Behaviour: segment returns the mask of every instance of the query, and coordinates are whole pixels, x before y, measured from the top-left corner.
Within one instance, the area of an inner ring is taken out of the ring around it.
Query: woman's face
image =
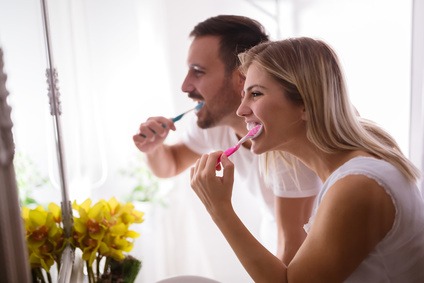
[[[248,129],[250,129],[257,124],[263,124],[263,131],[258,137],[252,140],[252,145],[251,149],[254,153],[259,154],[273,150],[284,150],[289,152],[299,144],[301,138],[306,136],[305,116],[303,105],[296,105],[286,98],[285,92],[282,86],[265,71],[254,62],[248,69],[244,86],[244,90],[242,96],[242,102],[237,111],[238,115],[245,118]]]

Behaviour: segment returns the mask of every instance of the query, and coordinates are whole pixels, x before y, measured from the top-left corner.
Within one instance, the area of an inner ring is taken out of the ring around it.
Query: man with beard
[[[269,40],[263,26],[256,21],[246,17],[230,15],[220,15],[206,20],[196,25],[190,34],[192,40],[188,53],[188,72],[182,84],[182,91],[195,101],[205,104],[196,114],[198,123],[193,122],[184,134],[181,141],[175,144],[169,145],[164,142],[170,130],[176,131],[175,125],[171,119],[164,117],[152,117],[140,125],[138,132],[133,138],[135,144],[140,151],[144,153],[151,171],[158,177],[165,178],[176,176],[194,164],[202,154],[217,150],[223,150],[236,144],[240,138],[248,133],[244,119],[236,115],[236,111],[240,103],[245,77],[238,71],[239,63],[237,55],[262,42]],[[246,141],[235,155],[231,157],[235,165],[235,190],[250,190],[253,196],[263,203],[274,220],[274,225],[277,230],[268,233],[276,235],[276,241],[269,246],[271,251],[287,264],[289,263],[306,236],[303,225],[308,222],[315,197],[319,190],[321,183],[314,173],[300,163],[293,169],[281,160],[268,173],[264,179],[260,172],[260,158],[250,152],[250,141]]]

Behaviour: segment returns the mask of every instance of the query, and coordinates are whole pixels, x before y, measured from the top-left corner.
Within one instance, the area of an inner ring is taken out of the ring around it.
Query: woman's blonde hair
[[[307,138],[321,150],[327,153],[349,150],[363,150],[396,166],[409,180],[414,181],[419,177],[419,170],[404,156],[396,142],[387,132],[373,122],[360,117],[351,103],[348,96],[344,76],[337,56],[330,46],[323,41],[305,37],[262,43],[239,55],[241,63],[240,69],[244,74],[253,62],[262,68],[281,84],[288,98],[294,103],[304,105],[308,117],[307,124]]]

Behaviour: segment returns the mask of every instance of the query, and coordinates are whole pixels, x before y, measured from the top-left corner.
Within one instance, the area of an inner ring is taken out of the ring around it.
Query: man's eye
[[[191,71],[194,75],[194,76],[198,77],[204,74],[205,73],[203,69],[196,65],[194,65],[190,67]]]
[[[204,74],[204,71],[199,70],[195,70],[193,71],[195,76],[198,77],[199,77]]]

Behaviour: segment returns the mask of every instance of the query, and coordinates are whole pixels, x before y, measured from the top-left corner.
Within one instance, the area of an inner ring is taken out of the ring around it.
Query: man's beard
[[[204,108],[203,118],[197,118],[197,124],[200,128],[205,129],[210,128],[224,124],[220,123],[229,115],[234,115],[239,105],[240,101],[240,97],[238,93],[233,89],[230,81],[224,81],[220,88],[218,92],[219,94],[210,103],[214,107],[208,107],[209,103],[205,104],[205,110]]]

